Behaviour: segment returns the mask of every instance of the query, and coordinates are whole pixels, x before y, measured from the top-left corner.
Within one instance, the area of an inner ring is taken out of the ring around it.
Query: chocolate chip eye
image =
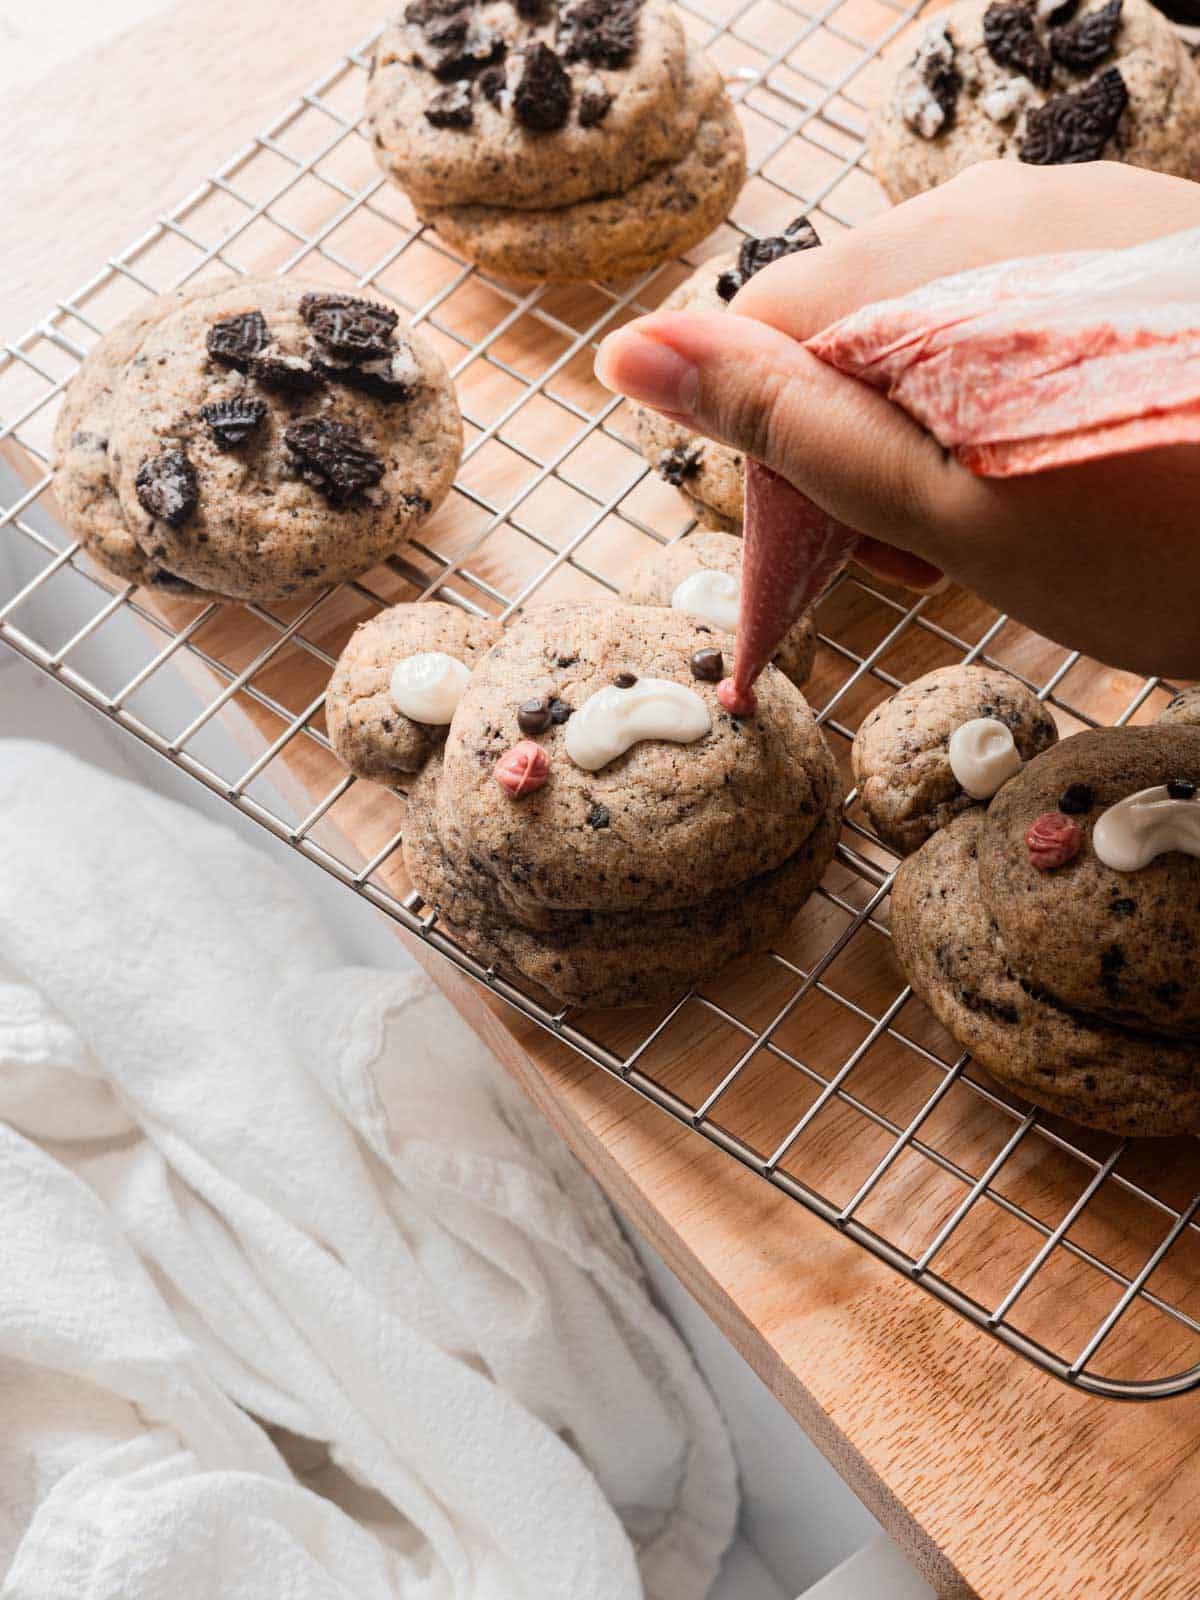
[[[638,681],[637,676],[627,671],[623,671],[615,676],[613,680],[614,685],[619,688],[626,689],[633,687]]]
[[[518,726],[523,733],[537,735],[545,732],[552,722],[552,716],[550,707],[545,700],[535,698],[522,703],[519,707],[517,713]]]
[[[1092,788],[1085,783],[1077,782],[1069,785],[1059,798],[1059,810],[1068,815],[1076,815],[1085,813],[1091,810],[1094,804],[1094,794]]]
[[[695,652],[690,659],[690,669],[696,679],[707,682],[719,682],[724,675],[724,665],[722,652],[714,648],[705,648]]]
[[[573,713],[573,707],[566,702],[558,698],[552,698],[549,706],[551,721],[556,725],[561,725],[566,723]]]
[[[1169,797],[1178,800],[1190,800],[1195,797],[1197,790],[1197,784],[1187,779],[1176,778],[1168,781],[1167,788]]]

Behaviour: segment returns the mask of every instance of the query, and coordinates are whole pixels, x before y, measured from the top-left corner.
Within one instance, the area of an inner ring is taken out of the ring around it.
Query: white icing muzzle
[[[682,580],[672,592],[671,607],[697,616],[731,634],[736,633],[740,602],[741,582],[736,576],[713,570],[703,570],[694,573]]]
[[[979,800],[990,799],[1006,781],[1021,769],[1022,761],[1009,727],[998,719],[985,717],[969,720],[954,730],[949,742],[949,761],[955,779],[971,798]]]
[[[617,758],[639,741],[655,739],[688,744],[711,732],[711,715],[704,701],[692,689],[670,680],[643,678],[627,689],[607,686],[590,697],[565,725],[565,748],[570,759],[583,770],[596,771]]]
[[[1169,851],[1177,851],[1200,858],[1200,799],[1170,799],[1166,785],[1158,785],[1136,792],[1107,809],[1096,822],[1092,842],[1096,854],[1103,864],[1118,872],[1133,872],[1142,869],[1158,856]]]
[[[434,651],[415,654],[398,662],[393,669],[390,682],[390,693],[397,708],[412,720],[429,725],[442,726],[450,723],[467,684],[471,672],[464,663],[443,652]]]

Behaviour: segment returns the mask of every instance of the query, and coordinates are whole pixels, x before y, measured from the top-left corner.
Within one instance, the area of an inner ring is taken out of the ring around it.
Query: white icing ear
[[[1096,822],[1092,842],[1096,854],[1103,864],[1118,872],[1134,872],[1142,869],[1158,856],[1169,851],[1177,851],[1200,858],[1200,799],[1171,799],[1166,785],[1158,785],[1135,793],[1105,810]]]
[[[697,616],[731,634],[736,632],[740,601],[740,579],[734,575],[712,570],[702,570],[689,575],[678,584],[672,594],[671,607]]]
[[[401,712],[415,721],[429,725],[444,726],[450,723],[470,677],[470,671],[463,662],[443,652],[419,652],[396,663],[391,675],[390,690],[393,701]]]
[[[658,739],[682,743],[694,742],[712,730],[711,715],[704,701],[691,689],[674,681],[644,677],[628,688],[606,687],[590,697],[565,725],[565,748],[570,759],[583,770],[596,771],[617,758],[640,740]]]
[[[1009,726],[995,718],[984,717],[969,720],[954,730],[949,742],[949,761],[954,777],[970,797],[977,800],[990,799],[1006,781],[1021,769],[1022,761]]]

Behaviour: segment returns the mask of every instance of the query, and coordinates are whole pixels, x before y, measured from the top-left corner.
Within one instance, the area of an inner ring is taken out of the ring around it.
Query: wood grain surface
[[[1199,1594],[1200,1398],[1124,1407],[1071,1391],[988,1340],[771,1187],[485,993],[415,940],[414,950],[560,1132],[942,1594],[998,1600],[1186,1600]],[[11,98],[0,192],[5,218],[3,316],[15,334],[180,196],[374,23],[377,1],[187,0],[77,62],[61,61],[35,93]],[[720,1108],[721,1125],[766,1151],[814,1101],[813,1081],[766,1053]],[[853,1108],[833,1102],[790,1158],[796,1174],[848,1198],[886,1145]],[[738,1053],[744,1037],[699,1003],[672,1030],[670,1048],[643,1063],[655,1080],[694,1104]],[[941,1226],[963,1189],[925,1159],[897,1168],[870,1216],[913,1249]],[[1025,1327],[1050,1342],[1093,1327],[1113,1285],[1068,1257],[1023,1313]],[[339,858],[368,862],[403,822],[402,802],[386,791],[354,784],[314,832]],[[1009,1281],[1037,1247],[993,1206],[954,1244],[947,1272],[976,1289]],[[974,641],[992,618],[972,597],[950,592],[926,608],[934,629],[910,628],[879,666],[903,678],[956,657],[938,628]],[[862,1102],[902,1123],[929,1092],[938,1068],[922,1078],[912,1049],[884,1036],[852,1080]],[[1011,1122],[984,1098],[957,1087],[927,1138],[971,1173],[982,1171]],[[815,992],[780,1034],[781,1045],[822,1073],[863,1036],[844,1007]],[[867,926],[836,965],[837,990],[877,1017],[902,987],[883,934]],[[1079,1184],[1078,1168],[1042,1142],[1015,1161],[1010,1197],[1052,1225]],[[1141,1261],[1156,1224],[1118,1196],[1087,1218],[1078,1242],[1129,1271]],[[822,608],[822,629],[864,655],[882,642],[898,614],[849,583]],[[795,978],[760,961],[705,987],[724,1012],[760,1027]],[[327,669],[317,653],[288,648],[253,683],[285,712],[298,713],[320,692]],[[330,756],[315,742],[295,738],[271,766],[300,813],[337,782]],[[1065,671],[1060,697],[1101,720],[1119,714],[1138,686],[1125,676],[1085,661]],[[851,729],[887,689],[878,676],[851,684],[848,660],[823,647],[811,696],[818,705],[843,688],[834,720]],[[234,669],[251,663],[273,632],[239,608],[221,609],[195,640]],[[1194,1346],[1147,1315],[1112,1350],[1114,1369],[1156,1351],[1166,1368],[1196,1359]],[[1008,627],[988,647],[995,658],[1043,683],[1065,660],[1055,645]],[[220,713],[251,758],[278,738],[286,723],[261,702],[237,694]],[[332,655],[368,608],[360,595],[340,593],[304,620],[304,638]],[[489,540],[471,567],[507,594],[529,581],[531,557],[520,538]],[[846,911],[824,899],[807,907],[782,952],[801,967],[828,945]],[[1134,1168],[1185,1198],[1200,1182],[1192,1144],[1133,1155]],[[495,500],[521,486],[523,463],[499,450],[475,457],[473,482]],[[953,1058],[953,1044],[913,1005],[901,1013],[905,1038],[934,1057]],[[462,378],[467,411],[484,415],[503,402],[503,384],[481,364]],[[548,540],[580,512],[560,484],[527,513]],[[1164,1296],[1198,1314],[1194,1253],[1165,1264]],[[629,530],[611,528],[595,539],[595,567],[619,575],[632,549]],[[476,525],[468,501],[448,506],[430,540],[453,551]],[[640,511],[671,533],[681,514],[672,492],[649,484]],[[473,285],[455,309],[464,326],[487,327],[495,297]],[[829,885],[846,906],[865,902],[864,880],[840,865]],[[581,407],[599,404],[584,360],[563,377]],[[555,312],[576,327],[593,311],[586,290],[558,299]],[[606,446],[578,467],[600,482],[623,467]],[[506,360],[537,356],[537,330],[515,326]],[[593,593],[587,577],[564,563],[553,593]],[[406,888],[398,854],[380,864],[375,879],[394,893]],[[625,1049],[646,1021],[609,1020],[612,1048]],[[389,600],[413,587],[387,571],[367,586]],[[214,681],[190,658],[179,663],[209,699]],[[1137,714],[1144,721],[1163,703],[1157,692]]]

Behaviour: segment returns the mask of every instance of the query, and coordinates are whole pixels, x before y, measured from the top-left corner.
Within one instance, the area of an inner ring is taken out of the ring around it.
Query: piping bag
[[[868,305],[808,340],[806,348],[829,365],[886,393],[975,475],[989,477],[1024,475],[1102,457],[1200,440],[1200,228],[1132,247],[1016,259],[944,278],[897,299]],[[747,462],[742,586],[734,671],[717,689],[723,705],[737,716],[753,713],[755,682],[789,629],[847,565],[859,538],[761,463]]]

